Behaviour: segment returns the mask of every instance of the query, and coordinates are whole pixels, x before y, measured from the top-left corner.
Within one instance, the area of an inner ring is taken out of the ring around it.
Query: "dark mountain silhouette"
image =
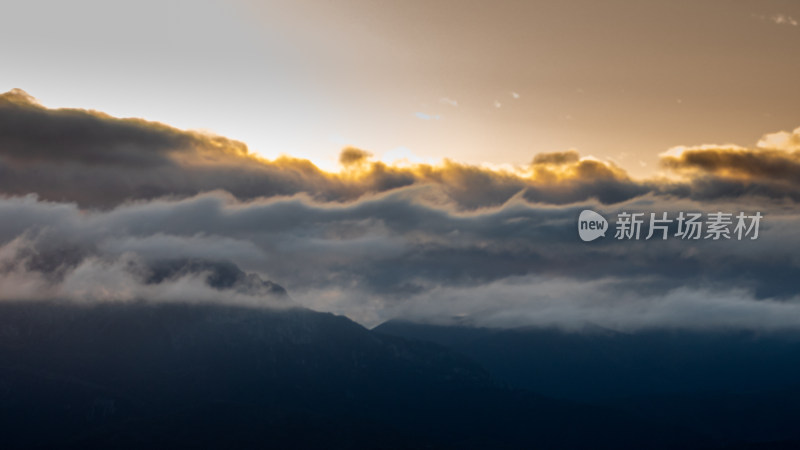
[[[522,448],[670,448],[698,437],[612,409],[558,400],[499,385],[480,365],[439,345],[376,334],[342,317],[297,308],[269,309],[204,304],[130,303],[80,305],[61,302],[7,302],[0,304],[0,418],[3,448]]]
[[[777,449],[800,441],[800,346],[800,335],[793,333],[762,333],[739,331],[698,332],[682,330],[623,333],[596,328],[576,333],[550,329],[525,328],[508,330],[419,324],[401,321],[389,321],[372,330],[379,333],[441,344],[477,361],[496,377],[512,386],[555,397],[621,409],[655,422],[693,430],[699,434],[713,438],[717,444],[744,448],[768,442]]]

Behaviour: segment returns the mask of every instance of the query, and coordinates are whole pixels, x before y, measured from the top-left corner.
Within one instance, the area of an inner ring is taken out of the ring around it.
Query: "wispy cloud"
[[[784,24],[792,26],[798,26],[798,21],[792,17],[784,14],[777,14],[769,18],[776,24]]]
[[[796,27],[799,24],[797,20],[791,16],[781,13],[770,15],[754,14],[751,16],[757,19],[763,21],[771,22],[778,25],[784,25]]]
[[[439,115],[432,115],[421,112],[416,112],[415,115],[418,118],[424,120],[438,120],[442,117]]]
[[[449,105],[454,107],[458,107],[459,105],[458,101],[445,97],[443,97],[439,99],[440,103]]]

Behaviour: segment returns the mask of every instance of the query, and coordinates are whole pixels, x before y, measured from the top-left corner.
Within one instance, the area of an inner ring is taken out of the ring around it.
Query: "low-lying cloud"
[[[315,202],[304,195],[242,202],[222,191],[184,199],[162,200],[123,205],[107,211],[85,211],[72,204],[45,202],[32,197],[0,199],[0,217],[13,218],[0,224],[0,267],[4,298],[46,296],[108,300],[178,296],[182,292],[193,300],[196,290],[162,287],[170,285],[204,287],[202,298],[236,296],[268,297],[273,283],[285,287],[299,304],[344,314],[369,325],[397,316],[428,314],[430,321],[460,315],[479,324],[516,325],[521,320],[537,324],[531,317],[536,308],[564,308],[577,314],[563,325],[597,321],[613,325],[595,317],[602,309],[626,326],[659,324],[658,315],[680,302],[659,303],[643,317],[635,307],[637,297],[643,306],[671,292],[737,292],[738,299],[750,299],[754,308],[793,303],[798,293],[795,281],[800,275],[800,262],[791,250],[800,244],[795,231],[800,224],[800,214],[773,210],[762,224],[759,240],[701,241],[618,241],[607,239],[588,244],[578,240],[575,221],[580,211],[589,207],[612,218],[618,211],[665,210],[698,210],[704,205],[686,200],[667,202],[651,195],[607,208],[598,203],[552,206],[533,204],[520,197],[499,207],[466,212],[425,203],[426,188],[413,195],[406,191],[382,194],[348,204]],[[545,280],[558,280],[563,285],[587,286],[586,308],[569,307],[569,297]],[[740,324],[770,328],[763,315],[739,316]],[[528,279],[525,289],[516,289],[510,297],[505,285]],[[681,312],[672,310],[663,325],[672,325]],[[615,298],[629,298],[622,310]],[[452,300],[463,295],[465,303]]]
[[[19,90],[0,97],[0,299],[67,299],[75,301],[226,301],[268,306],[289,306],[284,287],[297,304],[343,314],[370,326],[398,316],[440,323],[458,322],[484,326],[558,326],[576,331],[590,325],[629,330],[651,327],[781,329],[796,327],[800,272],[797,202],[800,130],[767,135],[753,148],[709,145],[673,149],[662,156],[662,164],[675,175],[669,179],[634,180],[616,165],[568,151],[534,155],[529,165],[503,171],[449,161],[436,165],[393,166],[377,162],[364,150],[348,148],[341,153],[342,172],[326,173],[308,161],[286,157],[268,161],[249,152],[243,143],[136,119],[118,119],[93,111],[46,109]],[[759,240],[614,240],[612,235],[588,244],[577,239],[576,220],[583,209],[592,209],[611,219],[621,212],[740,212],[764,214]]]

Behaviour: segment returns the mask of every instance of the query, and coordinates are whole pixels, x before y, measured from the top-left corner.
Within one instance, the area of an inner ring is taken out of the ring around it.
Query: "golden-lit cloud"
[[[577,162],[579,160],[580,156],[578,152],[573,150],[562,152],[557,152],[541,153],[536,155],[532,163],[534,165],[543,165],[547,164],[554,165],[560,165]]]
[[[458,208],[469,209],[500,205],[521,192],[531,200],[549,203],[565,203],[593,198],[606,202],[622,201],[643,191],[622,170],[610,163],[581,157],[574,151],[538,155],[530,166],[500,170],[447,160],[440,164],[421,163],[396,165],[372,160],[370,152],[352,147],[345,148],[338,159],[345,170],[338,173],[324,172],[308,160],[285,156],[268,161],[250,152],[244,143],[211,134],[177,129],[164,124],[137,119],[119,119],[95,111],[44,108],[20,90],[0,95],[0,174],[0,188],[7,194],[38,193],[43,199],[74,201],[84,206],[109,207],[125,201],[172,196],[187,196],[218,189],[228,191],[241,200],[304,193],[322,201],[352,201],[366,195],[421,184],[437,186]]]
[[[425,186],[432,187],[439,193],[423,197],[464,210],[500,206],[518,194],[530,202],[565,204],[593,199],[609,205],[649,193],[684,196],[696,199],[751,196],[800,200],[799,130],[765,135],[755,148],[711,145],[673,148],[662,155],[662,165],[682,177],[679,181],[635,180],[615,163],[581,155],[575,150],[535,154],[529,165],[495,168],[446,160],[440,163],[390,163],[374,160],[371,152],[353,147],[345,147],[338,158],[342,167],[340,172],[325,172],[308,160],[285,155],[269,161],[251,152],[244,143],[208,133],[181,130],[165,124],[137,119],[120,119],[99,112],[76,109],[48,109],[20,90],[0,95],[0,190],[7,195],[22,195],[34,192],[45,200],[78,202],[81,206],[107,208],[129,201],[191,196],[221,189],[242,200],[302,194],[321,202],[350,202],[387,191]]]
[[[343,149],[340,155],[339,161],[342,165],[346,167],[358,164],[364,161],[372,155],[368,152],[352,147],[348,147]]]
[[[757,147],[767,149],[772,149],[790,151],[800,151],[800,126],[791,132],[783,131],[764,135],[757,144]]]
[[[791,132],[779,132],[764,135],[753,149],[734,145],[706,145],[691,147],[675,147],[661,155],[661,162],[664,167],[684,177],[698,193],[717,193],[716,195],[739,196],[747,194],[778,198],[800,199],[800,127]]]

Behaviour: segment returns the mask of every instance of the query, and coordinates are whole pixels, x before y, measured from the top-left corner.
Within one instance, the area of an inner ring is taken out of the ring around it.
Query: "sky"
[[[230,302],[258,307],[300,306],[344,315],[368,327],[396,318],[435,323],[496,327],[542,326],[577,331],[596,326],[624,331],[658,328],[777,331],[800,328],[800,240],[800,121],[796,90],[799,2],[412,2],[144,3],[11,3],[0,36],[3,58],[0,92],[0,301],[128,302],[133,301]],[[640,240],[614,236],[625,214],[670,218],[663,238],[647,239],[648,222]],[[579,238],[579,216],[589,209],[609,220],[606,236],[586,243]],[[683,214],[699,214],[705,227],[698,240],[681,237]],[[709,224],[716,213],[730,214],[729,235],[715,240]],[[736,237],[737,215],[760,218],[757,240],[753,228]]]
[[[660,170],[658,155],[673,146],[732,143],[747,147],[766,133],[794,129],[800,122],[796,76],[800,68],[800,3],[795,1],[576,1],[562,2],[506,1],[488,2],[430,1],[378,2],[359,0],[334,2],[290,1],[165,1],[111,2],[91,0],[63,2],[33,1],[3,3],[5,21],[0,31],[3,58],[0,91],[22,88],[47,106],[95,109],[119,117],[135,117],[162,122],[184,129],[206,130],[246,143],[253,152],[271,159],[283,154],[309,159],[324,170],[339,171],[339,151],[347,145],[363,149],[384,161],[437,162],[446,158],[466,163],[500,167],[527,165],[538,153],[571,150],[614,162],[634,177],[649,177]]]

